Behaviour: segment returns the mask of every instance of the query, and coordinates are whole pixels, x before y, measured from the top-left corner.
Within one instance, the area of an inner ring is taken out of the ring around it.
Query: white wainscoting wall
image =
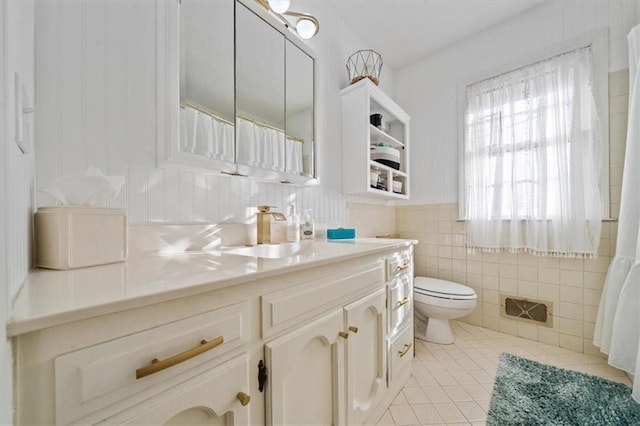
[[[0,106],[0,325],[0,424],[13,424],[13,357],[11,343],[6,337],[6,322],[9,317],[12,301],[29,271],[31,264],[31,216],[34,204],[33,195],[35,172],[35,159],[33,143],[33,117],[27,117],[28,128],[25,132],[24,142],[29,149],[28,154],[23,154],[15,143],[15,72],[19,72],[28,99],[33,100],[34,88],[34,1],[22,1],[20,2],[0,2]]]

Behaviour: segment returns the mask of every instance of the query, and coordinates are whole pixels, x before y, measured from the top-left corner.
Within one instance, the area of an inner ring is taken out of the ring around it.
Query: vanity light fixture
[[[284,13],[289,9],[290,5],[290,0],[268,0],[268,7],[274,12],[279,14],[283,14]]]
[[[290,0],[254,0],[268,11],[273,11],[289,29],[292,25],[285,16],[291,16],[297,19],[293,27],[300,37],[304,39],[310,39],[318,33],[319,29],[319,22],[312,14],[290,11],[289,12]]]

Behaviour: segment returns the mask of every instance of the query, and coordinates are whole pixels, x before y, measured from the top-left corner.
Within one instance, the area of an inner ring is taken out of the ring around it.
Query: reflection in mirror
[[[314,143],[314,59],[287,39],[286,44],[286,133],[287,137],[286,150],[286,164],[288,173],[314,177]]]
[[[241,3],[236,3],[236,85],[237,130],[236,134],[237,164],[268,170],[280,172],[285,172],[285,139],[284,135],[285,119],[285,64],[284,49],[285,37]]]
[[[235,159],[234,144],[234,44],[234,5],[232,1],[222,1],[206,2],[195,0],[183,0],[180,9],[180,151],[208,159],[225,161],[233,163]]]

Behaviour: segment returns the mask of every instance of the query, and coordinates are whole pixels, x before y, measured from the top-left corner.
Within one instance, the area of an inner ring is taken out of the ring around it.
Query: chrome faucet
[[[286,221],[286,217],[283,213],[279,212],[274,212],[270,210],[274,206],[258,205],[257,222],[257,244],[267,244],[271,243],[271,218],[277,221]]]

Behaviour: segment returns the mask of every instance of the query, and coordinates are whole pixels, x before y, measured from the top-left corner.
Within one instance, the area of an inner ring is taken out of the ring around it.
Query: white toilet
[[[441,344],[453,344],[454,338],[449,323],[450,319],[456,319],[470,314],[475,308],[477,304],[477,295],[473,289],[464,285],[440,279],[417,276],[414,280],[414,308],[416,315],[416,322],[415,338]]]

